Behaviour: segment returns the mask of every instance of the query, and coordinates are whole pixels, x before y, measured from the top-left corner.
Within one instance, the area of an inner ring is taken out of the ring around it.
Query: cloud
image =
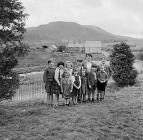
[[[122,35],[128,35],[136,37],[143,37],[143,33],[142,35],[143,29],[143,9],[142,11],[143,0],[21,0],[26,8],[25,11],[26,12],[30,15],[27,22],[26,26],[37,26],[41,24],[46,24],[53,21],[70,21],[77,22],[80,24],[96,25],[112,33]]]

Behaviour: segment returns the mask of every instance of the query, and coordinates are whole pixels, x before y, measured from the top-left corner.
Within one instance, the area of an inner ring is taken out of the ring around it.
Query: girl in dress
[[[78,73],[78,69],[76,67],[73,71],[73,77],[72,75],[73,79],[73,85],[72,98],[73,104],[78,104],[78,97],[80,93],[81,82],[81,78]]]
[[[55,106],[58,106],[59,104],[59,96],[61,92],[61,80],[63,73],[64,69],[63,71],[64,66],[64,62],[58,62],[57,64],[57,68],[56,68],[54,77],[53,88],[53,93],[54,93],[56,97],[56,101]]]
[[[63,74],[63,78],[61,80],[61,92],[63,93],[63,97],[65,101],[65,105],[69,105],[70,99],[70,95],[73,89],[73,84],[72,79],[69,72],[66,70],[65,70]]]

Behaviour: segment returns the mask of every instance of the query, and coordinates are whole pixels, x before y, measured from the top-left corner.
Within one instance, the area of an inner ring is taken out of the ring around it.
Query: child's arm
[[[79,88],[75,85],[74,81],[75,83],[75,78],[76,77],[72,76],[72,83],[75,88]]]
[[[47,79],[46,74],[47,76],[48,70],[47,68],[44,72],[43,76],[43,80],[44,84],[46,83]]]
[[[60,87],[60,83],[58,77],[59,79],[59,69],[56,69],[55,72],[54,78],[55,80],[58,84]]]
[[[63,85],[62,82],[63,84],[63,79],[61,79],[61,91],[63,94]]]
[[[81,77],[79,75],[79,85],[78,89],[80,89],[81,85]]]
[[[70,94],[73,90],[73,81],[74,80],[70,79],[70,84],[71,86],[70,89],[71,87]]]
[[[73,86],[78,89],[78,88],[73,82]]]
[[[87,73],[87,82],[90,89],[91,87],[91,73]]]

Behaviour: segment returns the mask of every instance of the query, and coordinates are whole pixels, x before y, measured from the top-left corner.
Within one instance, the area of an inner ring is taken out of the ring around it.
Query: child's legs
[[[53,98],[52,87],[52,83],[51,81],[49,87],[50,85],[50,91],[49,98],[50,104],[53,104]]]
[[[98,90],[97,91],[97,102],[100,98],[100,92],[102,91]]]
[[[66,104],[67,106],[70,102],[70,99],[68,98],[66,98]]]
[[[75,103],[74,100],[74,95],[72,95],[72,99],[73,105]]]
[[[79,90],[77,88],[75,98],[75,102],[77,105],[79,94]]]
[[[83,86],[81,91],[82,97],[82,101],[85,101],[86,99],[86,90],[85,86]]]
[[[53,94],[52,94],[49,96],[50,100],[50,104],[53,104]]]
[[[81,89],[80,87],[78,94],[78,98],[77,96],[79,102],[80,100],[81,102],[82,98]]]
[[[78,94],[75,98],[75,101],[77,105],[78,103]]]
[[[95,90],[92,90],[91,93],[92,100],[93,99],[95,98]]]
[[[89,89],[87,89],[87,92],[88,100],[91,100],[91,90]]]
[[[51,104],[50,103],[50,95],[51,94],[47,93],[47,105]]]
[[[83,97],[83,101],[86,101],[86,94],[84,92]]]
[[[50,82],[46,83],[47,85],[46,86],[47,98],[47,105],[51,104],[50,103],[50,99],[51,89]]]
[[[58,105],[59,101],[59,94],[54,95],[56,96],[56,103],[54,104]]]
[[[67,102],[67,101],[64,97],[64,103],[66,106]]]
[[[105,91],[101,91],[101,98],[100,96],[101,100],[104,99],[105,93]]]

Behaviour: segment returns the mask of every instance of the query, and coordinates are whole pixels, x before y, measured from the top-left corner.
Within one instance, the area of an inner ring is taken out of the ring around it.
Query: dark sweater
[[[93,72],[92,71],[88,73],[88,85],[91,85],[92,89],[95,90],[97,85],[97,81],[96,77],[95,77]]]
[[[44,83],[53,81],[54,79],[55,69],[53,68],[48,67],[44,72],[43,77],[43,79]]]

